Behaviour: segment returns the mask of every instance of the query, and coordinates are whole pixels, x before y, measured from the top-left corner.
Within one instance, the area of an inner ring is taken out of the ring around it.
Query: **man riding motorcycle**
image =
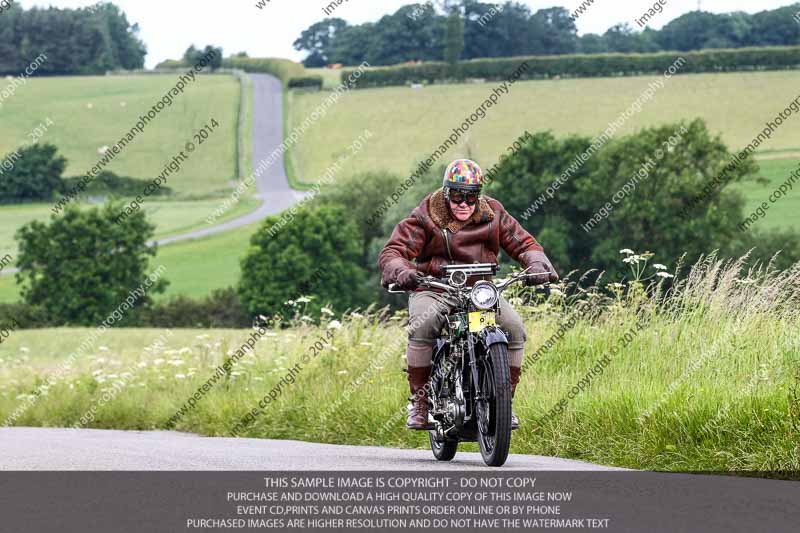
[[[469,159],[458,159],[449,164],[445,172],[442,188],[427,196],[409,216],[396,225],[378,260],[384,288],[393,283],[403,289],[413,291],[409,299],[409,330],[407,350],[408,375],[412,404],[407,421],[407,428],[421,430],[432,429],[428,422],[428,403],[426,386],[431,374],[433,349],[448,312],[456,303],[446,293],[418,288],[424,275],[439,277],[445,275],[441,267],[450,264],[497,263],[500,248],[534,275],[527,284],[555,282],[558,276],[540,244],[503,207],[497,200],[481,195],[483,176],[481,168]],[[509,336],[508,349],[512,398],[520,379],[526,333],[521,318],[503,297],[497,323]],[[512,411],[512,430],[519,427],[519,420]]]

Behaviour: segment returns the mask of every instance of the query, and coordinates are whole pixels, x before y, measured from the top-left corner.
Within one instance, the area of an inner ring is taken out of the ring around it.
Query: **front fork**
[[[472,334],[468,347],[469,365],[475,400],[475,402],[489,400],[485,397],[486,391],[481,390],[481,384],[478,366],[478,359],[475,348],[479,344],[482,348],[485,360],[490,357],[490,347],[495,344],[502,343],[508,346],[508,341],[506,335],[502,330],[494,326],[490,326],[485,328],[476,334]]]

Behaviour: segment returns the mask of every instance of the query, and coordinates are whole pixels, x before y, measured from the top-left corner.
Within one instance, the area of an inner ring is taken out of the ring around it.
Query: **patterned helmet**
[[[445,171],[443,182],[444,190],[453,189],[471,192],[480,192],[483,185],[483,172],[477,163],[468,159],[459,159],[450,163]]]

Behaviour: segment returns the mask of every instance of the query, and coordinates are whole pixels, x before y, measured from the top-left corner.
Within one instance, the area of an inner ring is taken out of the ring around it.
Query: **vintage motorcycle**
[[[511,411],[512,403],[508,357],[508,343],[506,335],[496,324],[496,316],[500,310],[500,294],[514,283],[531,277],[540,278],[546,283],[550,273],[528,274],[526,270],[496,283],[483,278],[468,287],[468,280],[495,276],[497,264],[478,264],[452,265],[444,267],[447,276],[441,279],[429,276],[422,279],[420,288],[440,290],[455,296],[458,302],[446,319],[446,325],[433,352],[433,365],[428,393],[429,419],[435,428],[429,431],[431,449],[436,459],[442,461],[453,460],[460,442],[478,442],[483,460],[489,466],[502,466],[507,460],[511,438]],[[394,285],[390,285],[389,292],[404,293]]]

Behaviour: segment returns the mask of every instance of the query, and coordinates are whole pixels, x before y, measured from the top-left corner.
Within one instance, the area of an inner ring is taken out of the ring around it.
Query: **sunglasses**
[[[451,192],[449,196],[449,201],[456,205],[460,205],[465,202],[468,206],[472,206],[476,204],[480,195],[476,193],[471,193]]]

